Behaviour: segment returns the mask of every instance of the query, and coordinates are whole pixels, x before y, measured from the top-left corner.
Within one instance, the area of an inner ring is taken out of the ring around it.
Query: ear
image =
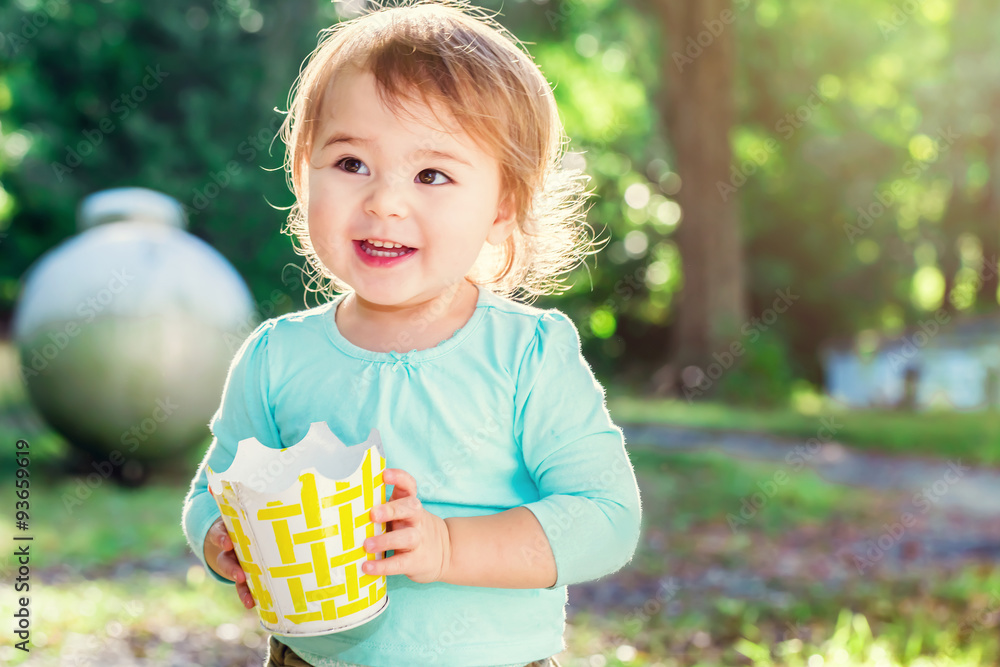
[[[516,221],[513,198],[511,195],[506,195],[498,208],[497,215],[490,228],[486,240],[492,245],[499,245],[506,241],[513,231]]]

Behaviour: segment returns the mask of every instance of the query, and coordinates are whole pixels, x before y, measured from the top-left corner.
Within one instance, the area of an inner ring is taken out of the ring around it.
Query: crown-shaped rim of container
[[[367,440],[357,445],[347,446],[330,429],[326,421],[311,422],[306,435],[292,446],[278,449],[266,446],[253,437],[239,441],[236,455],[227,469],[217,472],[209,465],[206,470],[211,493],[216,494],[223,481],[245,485],[257,493],[268,494],[278,494],[286,492],[298,482],[301,475],[312,470],[318,478],[323,478],[333,482],[346,480],[355,474],[363,463],[368,451],[373,448],[384,459],[384,447],[377,429],[372,429]],[[276,471],[270,470],[270,464],[276,460],[281,467]],[[255,486],[254,481],[264,484],[262,488]],[[302,459],[299,466],[291,465]],[[318,455],[310,456],[314,449]]]

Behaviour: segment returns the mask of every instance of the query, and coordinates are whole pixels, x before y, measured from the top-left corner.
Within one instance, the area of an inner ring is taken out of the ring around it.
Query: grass
[[[186,573],[156,574],[139,572],[109,580],[74,579],[53,585],[37,585],[31,604],[34,623],[30,655],[0,645],[0,664],[55,666],[74,664],[101,664],[120,665],[137,663],[159,665],[173,664],[230,665],[262,664],[266,653],[267,634],[263,632],[255,614],[241,607],[231,587],[224,587],[207,578],[201,566],[193,566]],[[257,659],[251,662],[247,659],[252,653]]]
[[[748,665],[806,667],[837,665],[966,665],[995,663],[1000,653],[994,631],[973,627],[973,621],[998,606],[988,591],[1000,591],[1000,570],[988,565],[968,565],[935,577],[920,572],[905,580],[867,576],[834,587],[805,577],[762,577],[768,590],[781,596],[735,594],[707,583],[681,586],[668,595],[652,595],[630,608],[582,608],[572,617],[567,633],[568,650],[559,657],[565,666],[595,665],[640,667]],[[215,583],[190,557],[178,522],[185,484],[160,480],[135,491],[104,482],[69,513],[63,495],[74,492],[76,482],[42,475],[33,487],[32,606],[36,623],[31,664],[56,665],[94,652],[141,656],[155,664],[165,664],[190,651],[190,664],[237,665],[263,656],[266,637],[253,615],[240,607],[230,587]],[[741,501],[774,476],[774,465],[741,462],[712,452],[680,453],[637,447],[631,452],[644,501],[644,540],[623,576],[694,581],[693,573],[714,570],[746,577],[791,547],[808,560],[835,546],[825,533],[835,522],[879,526],[887,509],[881,496],[824,482],[805,469],[791,475],[747,523],[735,530],[727,526],[726,515],[739,511]],[[0,647],[0,663],[24,664],[22,653]],[[0,523],[0,539],[10,543],[9,518]],[[815,535],[816,543],[794,542],[803,535]],[[127,568],[140,560],[146,567]]]
[[[568,641],[573,656],[602,656],[579,664],[655,667],[746,665],[793,667],[867,665],[872,667],[968,665],[997,664],[1000,648],[995,631],[1000,593],[1000,570],[989,563],[960,565],[947,572],[914,571],[912,576],[893,578],[870,572],[833,584],[795,575],[763,577],[768,588],[784,596],[740,596],[708,586],[687,589],[682,585],[672,595],[654,596],[625,613],[582,612],[572,619]],[[786,548],[817,562],[840,546],[833,527],[845,524],[869,535],[898,511],[891,498],[860,489],[829,484],[805,470],[794,473],[746,525],[730,530],[724,518],[765,480],[772,479],[775,468],[766,464],[748,464],[711,453],[675,453],[639,448],[631,452],[643,497],[645,538],[632,566],[657,576],[678,576],[705,568],[737,573],[763,569]],[[668,545],[656,548],[654,538],[662,530]]]
[[[880,534],[882,522],[899,515],[889,496],[827,483],[807,469],[792,472],[772,487],[779,464],[742,462],[714,452],[673,452],[629,446],[644,500],[643,541],[620,579],[697,581],[666,596],[652,594],[633,607],[605,609],[578,606],[567,630],[568,651],[559,660],[568,667],[595,665],[642,667],[748,665],[785,667],[845,665],[898,666],[996,664],[1000,659],[996,629],[1000,597],[1000,571],[991,564],[971,563],[894,578],[871,572],[834,584],[804,573],[777,575],[774,565],[790,552],[808,565],[828,562],[846,525],[869,537]],[[31,441],[32,606],[35,620],[31,665],[59,665],[118,654],[159,664],[260,664],[267,640],[254,615],[241,607],[231,588],[209,579],[190,554],[180,526],[180,506],[204,446],[187,458],[188,479],[158,477],[139,489],[124,489],[109,480],[87,487],[84,477],[59,473],[68,446],[34,415],[10,370],[9,347],[0,344],[0,438],[9,443],[23,436]],[[609,406],[618,423],[659,423],[700,429],[747,430],[803,439],[817,436],[820,416],[834,416],[837,440],[853,446],[892,453],[952,457],[988,464],[1000,462],[1000,424],[996,415],[945,413],[911,415],[873,411],[844,411],[816,396],[800,394],[789,408],[769,411],[620,396],[611,388]],[[761,592],[742,593],[711,583],[712,572],[761,584]],[[13,543],[12,503],[0,510],[0,541]],[[22,665],[28,657],[0,642],[0,664]],[[747,499],[767,489],[766,502],[734,525]],[[9,555],[0,558],[5,581],[13,563]],[[0,460],[0,474],[10,473],[13,456]]]
[[[753,494],[761,493],[768,503],[757,510],[752,518],[755,527],[771,535],[778,533],[789,525],[825,521],[834,513],[861,516],[866,506],[853,489],[828,483],[807,467],[793,473],[789,466],[737,461],[721,453],[710,451],[694,453],[667,453],[654,449],[637,448],[629,452],[637,474],[646,474],[646,492],[656,498],[655,507],[670,507],[669,516],[658,516],[655,511],[650,522],[661,525],[668,521],[673,529],[681,532],[701,523],[721,520],[727,524],[726,515],[739,516],[745,500],[749,502]],[[785,473],[780,482],[775,482],[775,475],[779,470]],[[756,509],[751,502],[746,514]],[[745,525],[742,520],[735,525]]]
[[[151,558],[176,559],[187,554],[187,544],[180,526],[181,509],[187,490],[186,486],[158,483],[135,489],[122,489],[109,480],[92,489],[77,478],[63,480],[34,476],[31,488],[30,530],[26,533],[32,535],[32,567],[43,568],[62,563],[72,563],[74,568],[83,570],[124,560]],[[12,519],[0,524],[0,539],[6,544],[13,544],[12,539],[17,532]]]
[[[609,393],[609,409],[616,422],[658,424],[701,429],[749,431],[806,440],[818,436],[822,418],[832,418],[836,431],[833,438],[844,444],[890,454],[956,458],[984,465],[1000,465],[1000,414],[993,412],[943,412],[907,413],[873,410],[847,410],[817,396],[804,395],[787,408],[765,410],[710,403],[689,403],[677,400],[639,398]]]

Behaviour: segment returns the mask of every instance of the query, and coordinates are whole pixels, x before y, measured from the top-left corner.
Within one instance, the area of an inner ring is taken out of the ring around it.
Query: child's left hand
[[[393,493],[388,502],[371,509],[372,522],[388,522],[387,533],[366,539],[364,545],[367,552],[372,553],[394,550],[393,556],[379,560],[368,560],[362,565],[365,574],[384,575],[404,574],[416,583],[428,583],[443,580],[450,558],[450,543],[448,529],[443,519],[425,510],[417,496],[417,485],[413,477],[401,469],[386,468],[383,472],[383,483],[394,485]]]

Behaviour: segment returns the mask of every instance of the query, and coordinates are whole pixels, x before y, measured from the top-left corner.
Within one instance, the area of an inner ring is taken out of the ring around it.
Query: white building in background
[[[1000,316],[960,320],[939,314],[938,320],[930,319],[899,337],[880,339],[863,354],[856,343],[829,343],[822,351],[826,393],[832,398],[850,407],[890,408],[911,406],[919,410],[930,408],[964,410],[1000,409]]]

